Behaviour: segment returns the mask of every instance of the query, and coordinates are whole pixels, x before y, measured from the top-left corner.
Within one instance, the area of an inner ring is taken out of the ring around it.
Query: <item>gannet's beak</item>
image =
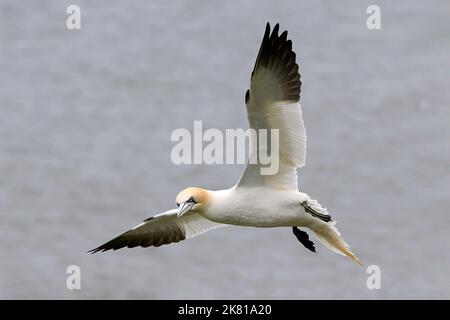
[[[195,204],[195,202],[193,201],[188,200],[186,201],[181,203],[179,207],[178,213],[178,217],[180,217],[192,209],[192,208]]]

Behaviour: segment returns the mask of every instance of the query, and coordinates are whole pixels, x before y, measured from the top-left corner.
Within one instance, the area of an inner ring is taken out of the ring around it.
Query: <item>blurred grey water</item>
[[[450,204],[450,78],[450,3],[446,1],[375,1],[382,9],[382,30],[370,32],[366,27],[366,8],[373,1],[244,1],[150,1],[1,1],[0,13],[0,298],[53,298],[74,299],[97,298],[248,298],[309,299],[450,298],[449,212]],[[225,228],[179,244],[153,249],[135,249],[91,255],[84,253],[151,215],[173,207],[177,191],[191,185],[219,189],[234,185],[243,166],[175,166],[170,162],[171,132],[178,127],[192,129],[194,120],[204,120],[204,127],[227,128],[247,128],[244,95],[266,21],[279,22],[288,30],[300,63],[303,83],[301,100],[308,134],[307,166],[300,170],[300,187],[329,208],[344,236],[366,265],[379,264],[382,274],[382,290],[366,289],[366,270],[318,245],[319,254],[311,254],[298,243],[289,229]],[[65,28],[66,7],[73,2],[82,8],[82,30],[70,31]],[[66,266],[78,264],[82,271],[82,290],[66,290]]]

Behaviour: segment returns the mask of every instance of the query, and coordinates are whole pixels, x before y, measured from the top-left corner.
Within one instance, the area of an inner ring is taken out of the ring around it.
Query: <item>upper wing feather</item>
[[[292,49],[292,42],[287,39],[287,30],[278,36],[279,27],[278,23],[270,34],[270,24],[267,24],[263,39],[252,74],[250,88],[246,94],[246,106],[250,127],[256,130],[261,129],[279,129],[279,171],[274,175],[261,175],[261,164],[248,164],[237,186],[249,186],[262,185],[276,189],[297,189],[297,175],[296,168],[304,166],[306,151],[306,134],[302,117],[302,111],[299,103],[301,84],[298,64],[296,62],[296,56]],[[258,144],[257,152],[263,151],[271,154],[271,146],[269,145],[267,150],[262,150]],[[251,143],[256,144],[256,140]]]

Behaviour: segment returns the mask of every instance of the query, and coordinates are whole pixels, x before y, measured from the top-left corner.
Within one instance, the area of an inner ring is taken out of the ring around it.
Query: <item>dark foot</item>
[[[308,249],[313,252],[317,252],[315,250],[314,244],[313,242],[309,240],[309,237],[307,233],[301,230],[297,227],[292,227],[293,231],[294,234],[299,241]]]
[[[300,204],[304,207],[305,212],[306,212],[317,218],[322,220],[326,222],[330,222],[332,220],[331,217],[331,216],[324,214],[320,213],[313,209],[308,205],[307,201],[305,201]]]

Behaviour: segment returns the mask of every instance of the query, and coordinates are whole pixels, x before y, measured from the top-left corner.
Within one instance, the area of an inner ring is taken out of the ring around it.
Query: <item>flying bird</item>
[[[305,193],[299,192],[298,185],[297,168],[304,167],[306,150],[306,134],[299,102],[301,85],[299,70],[291,40],[287,40],[287,30],[279,34],[279,23],[272,30],[268,22],[251,76],[250,87],[244,96],[249,124],[252,129],[279,129],[279,171],[273,175],[262,175],[260,169],[264,166],[259,163],[253,164],[248,162],[240,179],[236,185],[228,189],[215,191],[194,187],[185,188],[176,197],[177,208],[150,217],[132,229],[90,251],[91,253],[124,248],[159,246],[189,239],[214,229],[231,225],[254,227],[291,227],[294,235],[307,249],[315,252],[315,246],[305,231],[299,227],[311,229],[323,245],[334,252],[347,256],[360,264],[359,260],[351,250],[337,229],[334,221],[327,210]],[[270,154],[270,144],[267,148]]]

